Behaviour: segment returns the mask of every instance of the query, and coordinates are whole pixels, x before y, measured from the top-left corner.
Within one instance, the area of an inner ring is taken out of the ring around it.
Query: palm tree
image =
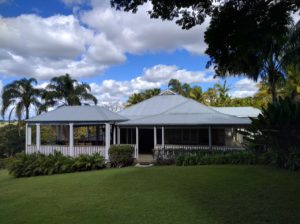
[[[218,99],[217,92],[215,88],[208,88],[206,92],[203,94],[204,100],[204,102],[208,105],[212,106],[216,106],[217,100]]]
[[[177,93],[183,95],[183,91],[182,86],[179,80],[175,79],[171,79],[168,84],[168,89],[169,87],[171,91],[172,89],[172,91]]]
[[[160,94],[161,90],[158,88],[154,88],[152,89],[148,89],[140,93],[133,93],[129,98],[127,101],[126,105],[125,105],[126,107],[131,106],[138,103],[143,101],[152,97]]]
[[[15,111],[16,117],[20,120],[21,120],[23,112],[25,111],[25,118],[28,119],[29,117],[29,110],[31,106],[35,106],[37,109],[40,105],[40,103],[38,99],[40,97],[41,91],[33,86],[33,84],[37,84],[37,80],[33,78],[28,78],[30,79],[23,78],[25,79],[17,80],[5,86],[4,85],[2,96],[2,106],[1,113],[4,118],[5,114],[10,107],[12,107],[9,114],[9,121],[13,111]]]
[[[61,76],[52,78],[50,84],[46,88],[43,95],[42,99],[45,100],[45,104],[41,108],[41,110],[46,110],[49,106],[54,107],[52,106],[65,105],[81,105],[83,101],[93,101],[96,106],[97,102],[97,98],[90,93],[91,89],[89,85],[85,83],[80,83],[76,80],[71,78],[72,77],[68,74]]]
[[[215,84],[214,87],[215,88],[218,95],[218,100],[220,105],[224,105],[224,104],[229,98],[229,97],[228,93],[230,89],[227,85],[225,80],[222,86],[220,83]]]
[[[138,103],[143,101],[144,99],[143,95],[140,93],[135,93],[131,95],[127,101],[127,102],[125,106],[126,107],[131,106]]]
[[[199,102],[203,102],[203,95],[201,87],[197,86],[193,87],[190,91],[189,98],[191,98]]]
[[[144,99],[148,99],[152,97],[160,94],[161,90],[158,88],[155,88],[146,90],[145,91],[140,94],[142,94]]]
[[[186,83],[184,83],[181,87],[182,91],[182,95],[186,97],[190,97],[190,93],[191,89],[192,89],[190,85]]]

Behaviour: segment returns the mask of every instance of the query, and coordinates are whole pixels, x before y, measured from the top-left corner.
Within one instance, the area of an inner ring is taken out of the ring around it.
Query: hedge
[[[134,146],[130,145],[112,145],[109,150],[109,156],[110,162],[112,167],[117,167],[119,168],[132,165],[134,161],[133,155],[134,151]]]
[[[27,155],[23,153],[21,154],[17,154],[16,159],[12,163],[9,169],[10,174],[16,177],[26,177],[33,176],[48,175],[64,173],[102,169],[105,168],[105,161],[104,157],[99,154],[87,155],[81,155],[78,157],[74,158],[67,156],[65,156],[61,153],[56,151],[54,154],[46,155],[39,153],[35,153]]]

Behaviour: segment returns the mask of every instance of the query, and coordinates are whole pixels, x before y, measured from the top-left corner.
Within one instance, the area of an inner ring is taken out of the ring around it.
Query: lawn
[[[169,167],[133,168],[113,169],[89,172],[39,177],[16,179],[8,175],[7,171],[0,171],[0,224],[17,223],[52,223],[113,223],[173,223],[202,223],[206,224],[215,223],[290,223],[299,223],[300,217],[300,172],[293,172],[258,166],[215,166],[181,167],[167,166]]]

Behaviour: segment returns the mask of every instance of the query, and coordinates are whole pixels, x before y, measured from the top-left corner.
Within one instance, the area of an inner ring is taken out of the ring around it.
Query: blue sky
[[[203,34],[210,20],[188,31],[182,30],[172,22],[165,22],[149,19],[146,11],[152,6],[148,4],[141,8],[137,14],[118,12],[111,8],[108,0],[97,1],[69,0],[53,0],[49,1],[33,0],[0,0],[0,92],[2,86],[16,79],[34,77],[39,81],[39,86],[45,87],[52,77],[68,73],[78,80],[90,83],[92,87],[92,91],[97,97],[100,103],[113,102],[119,101],[124,102],[128,96],[134,92],[141,91],[148,88],[167,88],[167,83],[170,78],[176,78],[183,82],[201,86],[204,90],[221,80],[213,79],[213,70],[204,68],[209,58],[204,53],[206,46],[203,40]],[[231,88],[231,95],[237,97],[253,95],[256,90],[255,82],[244,78],[227,78],[228,82]]]

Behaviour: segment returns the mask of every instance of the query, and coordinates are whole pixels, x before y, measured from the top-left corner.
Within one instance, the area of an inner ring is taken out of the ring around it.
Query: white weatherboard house
[[[208,149],[231,150],[242,148],[243,137],[236,131],[250,125],[251,122],[249,117],[257,117],[261,110],[250,107],[209,107],[198,102],[173,93],[168,90],[159,95],[127,108],[118,113],[112,112],[104,108],[97,106],[64,106],[57,109],[26,120],[26,153],[39,152],[49,154],[55,151],[59,151],[66,155],[75,156],[82,154],[86,154],[101,153],[107,160],[110,145],[115,144],[131,144],[135,146],[135,150],[134,157],[138,159],[140,154],[152,154],[153,150],[170,149],[175,148],[199,150]],[[55,136],[55,140],[51,144],[41,145],[41,126],[51,126]],[[36,134],[33,145],[32,137],[32,127],[35,128]]]

